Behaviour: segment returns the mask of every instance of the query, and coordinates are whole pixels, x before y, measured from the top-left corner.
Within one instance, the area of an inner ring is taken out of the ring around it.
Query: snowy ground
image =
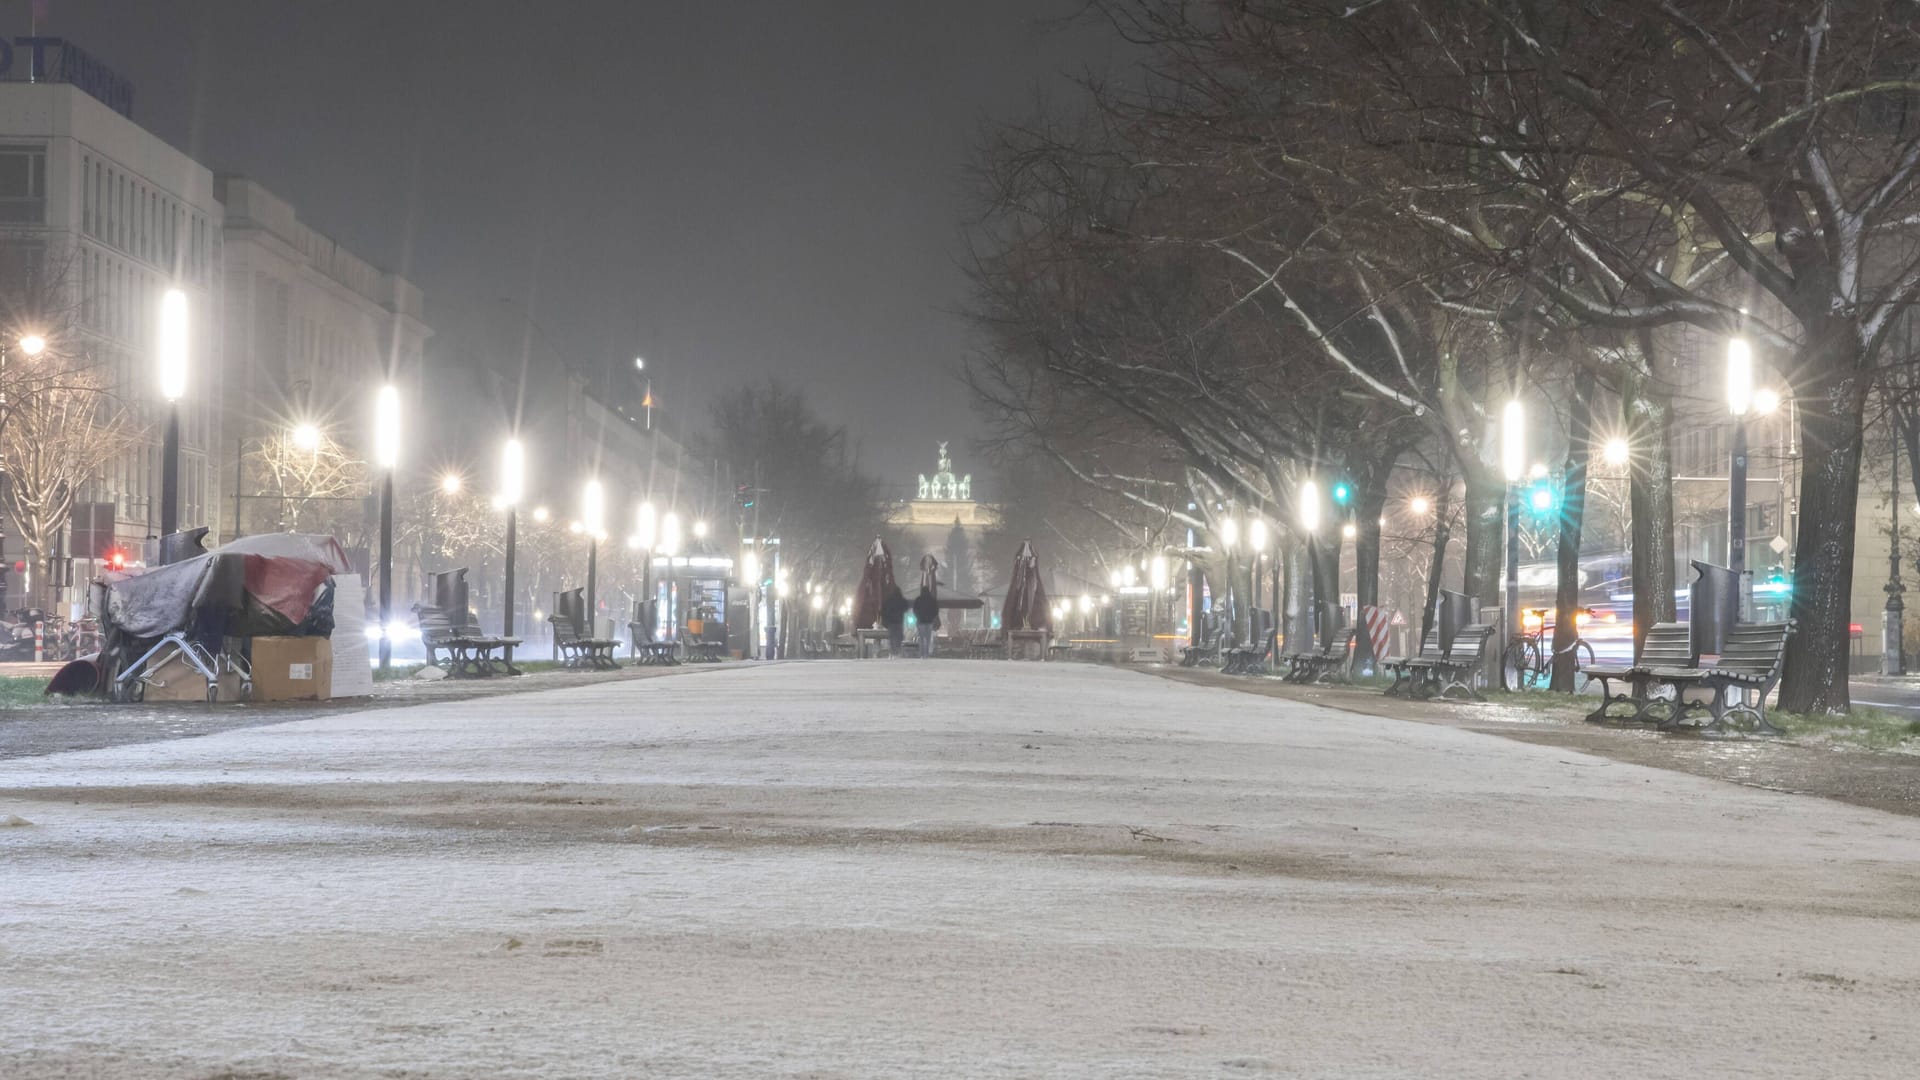
[[[1920,1044],[1911,1013],[1920,995],[1920,820],[1664,772],[1458,730],[1358,716],[1084,665],[822,661],[322,717],[189,739],[0,762],[0,816],[32,823],[0,829],[0,1076],[97,1078],[452,1077],[1608,1076],[1911,1077]]]

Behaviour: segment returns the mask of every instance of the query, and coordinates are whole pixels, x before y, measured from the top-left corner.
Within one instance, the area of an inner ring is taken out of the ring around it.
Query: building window
[[[40,224],[45,220],[46,158],[44,146],[0,145],[0,222]]]

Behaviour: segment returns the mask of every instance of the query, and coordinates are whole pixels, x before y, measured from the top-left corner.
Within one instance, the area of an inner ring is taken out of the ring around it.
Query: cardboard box
[[[207,680],[176,651],[165,662],[154,668],[145,681],[142,699],[148,702],[205,702],[207,698]],[[237,673],[221,672],[219,703],[233,703],[240,701],[240,683]]]
[[[332,654],[330,640],[320,637],[257,637],[252,639],[253,700],[259,701],[304,700],[326,700],[332,697]]]

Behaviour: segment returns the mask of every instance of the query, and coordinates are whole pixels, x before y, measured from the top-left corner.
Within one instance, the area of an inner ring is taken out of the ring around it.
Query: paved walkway
[[[1920,1050],[1911,1014],[1920,979],[1911,944],[1920,910],[1920,820],[1605,760],[1567,750],[1081,666],[898,662],[791,664],[329,716],[208,736],[0,762],[0,827],[0,1075],[32,1077],[1164,1077],[1168,1076],[1907,1077]]]

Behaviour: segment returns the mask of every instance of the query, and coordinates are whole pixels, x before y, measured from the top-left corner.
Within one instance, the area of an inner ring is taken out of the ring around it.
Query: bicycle
[[[1575,658],[1574,693],[1582,692],[1588,680],[1583,670],[1594,663],[1594,649],[1578,632],[1579,625],[1594,614],[1590,609],[1577,609],[1574,613],[1576,632],[1574,640],[1563,650],[1552,652],[1550,635],[1555,626],[1547,620],[1553,609],[1523,609],[1520,635],[1508,643],[1502,654],[1501,663],[1502,688],[1506,690],[1546,689],[1551,682],[1552,660],[1571,652]]]

